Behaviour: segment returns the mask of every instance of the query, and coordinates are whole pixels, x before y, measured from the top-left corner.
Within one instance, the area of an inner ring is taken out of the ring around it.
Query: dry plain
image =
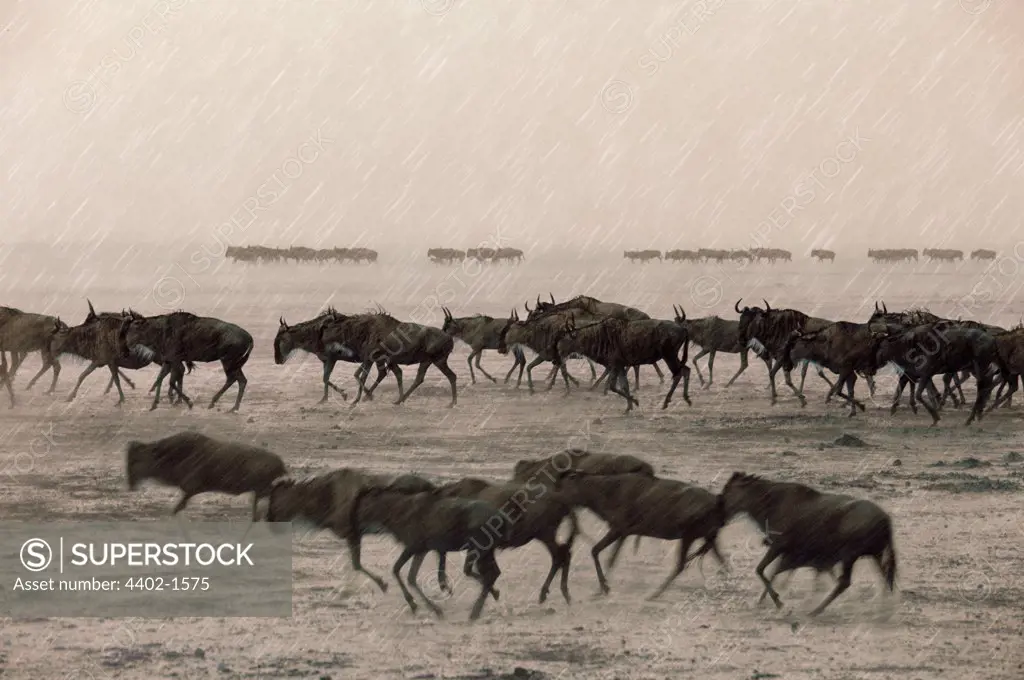
[[[443,620],[409,613],[395,587],[383,594],[350,573],[344,547],[326,532],[295,539],[293,617],[285,619],[4,619],[0,655],[4,678],[486,678],[766,678],[843,680],[1024,677],[1024,471],[1020,405],[989,414],[980,424],[963,428],[964,413],[947,407],[938,428],[904,408],[889,416],[894,378],[883,376],[866,412],[851,419],[843,406],[823,404],[824,384],[810,374],[805,409],[783,388],[777,406],[768,402],[764,366],[756,363],[727,390],[723,386],[739,363],[735,356],[719,355],[709,391],[693,375],[691,407],[678,396],[665,412],[657,408],[665,390],[649,367],[641,370],[640,411],[624,416],[621,398],[583,391],[528,392],[500,382],[511,362],[490,352],[482,362],[500,383],[469,382],[466,346],[458,345],[451,363],[459,375],[459,405],[448,410],[447,383],[435,371],[407,404],[395,407],[395,383],[388,377],[374,401],[352,407],[336,397],[320,406],[319,365],[313,357],[295,355],[286,366],[274,365],[271,342],[281,315],[291,322],[311,317],[327,304],[355,312],[379,303],[397,317],[440,325],[439,298],[457,314],[500,314],[550,291],[558,300],[580,292],[638,306],[655,316],[667,317],[676,302],[692,317],[714,313],[734,319],[733,302],[743,296],[836,319],[865,320],[877,298],[894,310],[914,305],[1010,326],[1024,313],[1018,270],[988,271],[981,264],[880,266],[852,254],[825,265],[802,259],[774,266],[623,265],[616,257],[530,256],[520,267],[432,266],[420,252],[405,257],[384,250],[374,266],[220,265],[207,273],[191,269],[187,250],[166,273],[167,253],[139,246],[114,257],[70,246],[50,253],[50,268],[29,267],[39,255],[7,256],[0,284],[3,303],[80,323],[88,296],[99,309],[156,313],[178,307],[240,323],[256,337],[256,348],[245,370],[250,384],[240,414],[227,413],[234,391],[213,411],[204,406],[223,379],[218,364],[203,364],[185,380],[196,409],[163,405],[152,413],[145,393],[157,371],[141,370],[120,409],[98,371],[70,405],[63,400],[83,366],[66,358],[56,394],[23,388],[39,364],[33,356],[17,377],[17,407],[0,404],[1,513],[5,520],[155,519],[170,513],[176,492],[151,485],[134,494],[124,489],[123,448],[128,439],[154,439],[187,428],[264,445],[280,454],[298,475],[344,466],[422,473],[442,481],[468,475],[499,479],[508,476],[515,461],[575,446],[640,455],[653,463],[661,476],[693,481],[717,492],[732,470],[745,470],[875,499],[894,516],[899,564],[897,596],[886,598],[873,567],[859,563],[851,589],[814,621],[806,614],[825,593],[813,593],[811,573],[799,570],[782,593],[785,609],[754,605],[761,590],[752,571],[763,550],[760,536],[745,519],[732,522],[720,539],[733,571],[726,576],[709,560],[702,574],[689,568],[659,601],[644,600],[668,573],[676,547],[648,538],[634,556],[631,542],[611,576],[611,595],[599,597],[587,539],[578,541],[571,571],[572,605],[555,594],[542,606],[535,601],[548,559],[541,546],[499,554],[501,602],[488,602],[479,623],[466,621],[476,589],[458,579]],[[245,500],[213,495],[194,499],[186,513],[191,521],[245,519]],[[395,553],[391,539],[373,537],[364,541],[364,562],[386,574]],[[601,536],[600,521],[585,512],[583,529],[590,538]],[[353,394],[352,365],[341,364],[336,379]],[[583,363],[569,366],[577,377],[588,375]]]

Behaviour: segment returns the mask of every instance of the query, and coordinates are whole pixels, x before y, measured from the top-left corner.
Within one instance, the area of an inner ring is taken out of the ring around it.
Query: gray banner
[[[0,617],[290,617],[292,612],[292,532],[291,523],[201,522],[159,521],[63,523],[38,523],[0,522]]]

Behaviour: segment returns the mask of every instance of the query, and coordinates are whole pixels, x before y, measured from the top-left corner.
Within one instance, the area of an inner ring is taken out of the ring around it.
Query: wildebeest
[[[129,490],[135,490],[144,480],[153,479],[162,484],[179,488],[184,494],[173,510],[173,516],[182,511],[193,496],[206,492],[217,492],[236,495],[253,492],[252,521],[258,520],[258,501],[269,494],[274,481],[286,475],[287,471],[282,459],[274,453],[255,446],[212,438],[197,432],[180,432],[152,442],[130,441],[126,448],[126,476]]]
[[[638,250],[634,251],[626,250],[623,257],[628,259],[632,262],[638,261],[646,263],[655,260],[662,260],[661,252],[657,250]]]
[[[1006,394],[997,395],[989,409],[993,409],[1003,403],[1011,404],[1012,396],[1018,389],[1020,376],[1024,373],[1024,328],[1018,327],[994,335],[999,355],[1005,372],[1002,376],[1006,390]]]
[[[665,251],[664,259],[670,261],[681,261],[696,262],[701,259],[698,251],[674,249],[675,250]]]
[[[313,354],[322,362],[324,390],[322,398],[319,403],[325,403],[328,399],[330,389],[334,389],[347,401],[347,394],[330,380],[337,361],[342,361],[359,364],[363,361],[360,357],[342,347],[325,347],[320,344],[320,328],[327,320],[338,316],[337,310],[329,308],[315,318],[288,326],[282,316],[279,320],[279,328],[274,340],[274,350],[275,364],[283,365],[297,349]],[[382,380],[387,370],[386,363],[382,360],[377,362],[378,377],[377,384]],[[361,380],[361,374],[357,368],[356,379]]]
[[[428,258],[432,261],[439,264],[451,264],[457,261],[463,261],[466,257],[466,251],[448,248],[432,248],[427,251]]]
[[[978,249],[970,252],[970,260],[994,260],[997,255],[996,251],[987,249]]]
[[[836,395],[846,400],[851,406],[850,416],[855,415],[858,407],[863,411],[866,407],[854,398],[854,387],[858,371],[873,375],[877,367],[875,351],[879,341],[873,338],[869,324],[839,321],[814,331],[805,332],[794,330],[782,351],[783,368],[792,369],[797,361],[811,361],[837,374],[838,378],[834,385],[822,374],[823,379],[830,383],[830,389],[826,402]],[[843,385],[847,390],[846,396],[841,391]]]
[[[521,263],[523,259],[524,254],[522,250],[517,248],[501,247],[495,250],[493,257],[493,261],[498,262]]]
[[[555,575],[561,571],[560,589],[566,602],[571,602],[568,587],[568,578],[572,547],[579,532],[578,520],[571,507],[542,485],[523,482],[496,483],[474,478],[467,478],[438,487],[437,495],[449,497],[470,498],[485,501],[499,509],[488,524],[491,531],[487,540],[492,541],[498,549],[518,548],[536,540],[544,544],[551,557],[551,566],[540,592],[539,603],[545,602]],[[564,519],[570,520],[571,532],[565,543],[557,542],[557,532]],[[472,566],[467,555],[465,571],[468,575]]]
[[[661,409],[666,409],[679,382],[683,379],[683,399],[690,406],[689,387],[690,368],[686,365],[688,337],[685,326],[677,320],[648,320],[628,321],[609,317],[578,327],[570,315],[563,330],[558,332],[552,340],[553,364],[562,365],[561,353],[566,350],[562,337],[569,336],[568,344],[572,351],[581,354],[607,367],[607,388],[627,400],[627,414],[638,402],[630,395],[626,369],[663,360],[672,374],[672,380]],[[621,378],[624,391],[617,389]]]
[[[835,252],[830,250],[818,249],[813,249],[811,252],[811,256],[815,258],[819,261],[823,261],[827,260],[834,263],[835,256]]]
[[[680,541],[676,567],[650,599],[659,597],[691,560],[710,551],[726,566],[716,544],[718,533],[725,524],[725,513],[721,497],[702,488],[679,481],[648,477],[640,474],[594,475],[570,469],[557,478],[556,488],[570,504],[588,508],[608,524],[608,533],[594,545],[591,551],[602,592],[606,594],[611,591],[598,557],[603,550],[620,539],[633,535]],[[688,555],[690,547],[699,538],[705,542],[693,555]]]
[[[253,337],[240,326],[212,317],[200,317],[188,312],[177,311],[169,314],[147,317],[136,315],[125,319],[119,332],[119,343],[123,357],[135,352],[146,358],[158,357],[163,364],[157,379],[156,393],[151,410],[158,406],[160,394],[160,384],[165,376],[171,372],[176,362],[207,362],[220,361],[226,377],[226,383],[212,398],[208,408],[213,408],[221,396],[234,384],[238,383],[238,394],[231,412],[238,411],[248,381],[242,370],[249,358],[253,348]]]
[[[922,325],[908,330],[885,334],[878,345],[876,357],[876,366],[891,362],[917,382],[915,398],[923,403],[933,419],[932,426],[938,423],[937,402],[934,406],[921,397],[934,375],[955,374],[970,368],[977,381],[977,397],[965,425],[970,425],[975,418],[982,419],[984,406],[992,389],[992,378],[989,369],[995,363],[1001,375],[1007,375],[994,338],[984,330],[959,326],[949,322],[940,322]]]
[[[556,312],[569,312],[575,314],[575,318],[578,323],[586,322],[585,315],[598,319],[608,317],[618,318],[629,321],[642,320],[651,320],[651,316],[639,309],[618,303],[602,301],[589,296],[579,295],[561,302],[556,302],[553,295],[549,293],[550,302],[542,301],[538,295],[534,310],[526,309],[529,313],[526,320],[531,320],[541,314],[550,314]],[[658,376],[660,382],[664,383],[664,376],[658,364],[654,362],[653,366]],[[634,366],[635,387],[639,391],[639,366]],[[607,372],[591,386],[592,390],[607,377]]]
[[[755,570],[778,609],[782,602],[763,571],[778,558],[783,558],[772,578],[783,572],[805,566],[812,567],[819,571],[830,570],[837,563],[842,564],[842,572],[834,589],[810,614],[814,617],[850,586],[853,565],[861,556],[870,556],[877,562],[890,592],[894,590],[897,567],[891,519],[887,513],[871,501],[824,493],[802,484],[791,482],[777,482],[741,472],[734,472],[724,487],[721,495],[727,520],[738,514],[746,513],[765,535],[768,550]]]
[[[87,301],[89,310],[84,322],[80,325],[58,331],[53,338],[51,350],[54,356],[69,354],[88,360],[90,364],[79,377],[72,391],[67,398],[68,402],[73,401],[85,378],[98,368],[106,367],[111,375],[107,390],[113,385],[117,388],[119,397],[118,406],[126,400],[120,383],[123,377],[127,382],[127,377],[122,375],[121,368],[136,370],[152,364],[151,359],[138,353],[130,353],[126,356],[122,355],[118,342],[118,336],[121,325],[130,315],[126,312],[118,313],[108,312],[96,313],[90,301]],[[169,392],[172,396],[176,394],[191,407],[191,402],[183,391],[183,380],[185,365],[181,362],[175,362],[170,373],[171,378]],[[193,365],[190,361],[187,368],[191,372]]]
[[[309,525],[316,529],[328,529],[347,545],[353,570],[370,578],[384,592],[388,591],[386,582],[363,568],[361,562],[361,536],[380,532],[378,527],[360,524],[356,533],[352,532],[351,513],[352,505],[360,489],[366,486],[389,486],[392,490],[410,493],[417,493],[434,489],[435,485],[420,476],[407,474],[397,476],[371,473],[356,468],[343,468],[302,479],[283,478],[276,481],[269,495],[266,520],[270,522],[293,522]],[[442,590],[450,590],[444,567],[445,555],[439,552],[439,584]]]
[[[801,391],[792,382],[791,373],[793,366],[785,366],[783,352],[794,331],[808,332],[818,330],[832,324],[829,320],[811,317],[795,309],[772,309],[765,299],[765,309],[757,307],[745,307],[740,309],[738,300],[734,307],[740,316],[738,334],[741,343],[749,347],[753,341],[755,349],[774,362],[769,371],[769,379],[771,394],[771,404],[775,404],[777,400],[775,376],[779,369],[783,369],[785,382],[804,405],[806,401]]]
[[[423,382],[428,368],[433,364],[450,382],[452,398],[449,406],[454,407],[457,402],[456,376],[447,363],[454,346],[454,339],[440,329],[415,323],[400,321],[381,310],[370,314],[338,315],[322,324],[320,328],[322,346],[348,351],[362,360],[361,372],[363,376],[353,405],[359,403],[365,391],[365,379],[371,364],[384,361],[390,371],[394,373],[400,394],[395,404],[402,404]],[[418,364],[417,376],[407,391],[403,391],[401,365]]]
[[[444,315],[444,322],[441,330],[454,338],[460,339],[471,347],[471,352],[467,360],[471,377],[472,384],[476,383],[473,364],[475,358],[477,369],[492,382],[496,382],[495,378],[486,372],[480,363],[482,352],[486,350],[498,350],[500,345],[500,338],[504,329],[513,322],[513,319],[496,319],[492,317],[478,314],[471,317],[454,317],[448,308],[442,308]],[[520,348],[516,347],[512,350],[517,364],[526,362]]]
[[[918,251],[915,249],[868,249],[868,257],[875,262],[892,262],[918,260]]]
[[[929,258],[929,261],[933,261],[937,260],[942,261],[963,261],[963,251],[952,249],[924,249],[922,252],[923,255]]]
[[[552,361],[554,357],[552,344],[556,336],[564,327],[565,321],[571,313],[557,310],[538,314],[531,312],[525,321],[518,318],[517,312],[513,310],[508,323],[500,332],[498,352],[503,355],[509,352],[521,351],[525,346],[537,354],[534,360],[525,366],[529,391],[534,394],[532,375],[532,369],[545,361]],[[566,380],[570,380],[578,385],[578,380],[566,372],[562,374]],[[520,367],[518,387],[522,377],[524,360]],[[553,369],[552,376],[560,369],[557,364]],[[592,369],[595,378],[597,373]],[[588,319],[593,317],[586,315]]]
[[[442,610],[422,592],[416,581],[419,569],[427,552],[470,552],[467,574],[481,581],[481,591],[471,611],[470,620],[478,619],[485,601],[501,573],[495,558],[496,544],[488,535],[488,523],[499,509],[488,502],[475,499],[443,497],[432,491],[411,494],[386,486],[367,486],[360,489],[351,505],[350,518],[352,535],[358,535],[361,526],[374,525],[392,534],[404,548],[394,565],[392,571],[410,608],[415,612],[418,605],[401,579],[401,569],[412,558],[408,576],[409,583],[439,619],[443,616]]]
[[[713,366],[716,354],[720,352],[739,354],[741,365],[735,375],[725,384],[727,388],[748,368],[748,354],[751,348],[739,340],[739,321],[723,319],[717,316],[711,316],[695,319],[687,319],[683,322],[687,329],[690,342],[700,347],[701,351],[692,358],[693,367],[705,390],[713,384]],[[706,384],[696,361],[707,354],[709,375]],[[767,355],[758,355],[765,364],[767,369],[771,369],[771,363]]]
[[[21,359],[28,353],[39,351],[41,355],[43,366],[29,383],[26,389],[30,388],[42,375],[51,370],[53,374],[52,382],[47,394],[52,393],[56,386],[61,368],[58,358],[52,353],[52,341],[55,334],[69,327],[58,317],[21,311],[15,308],[3,307],[0,311],[0,379],[7,385],[11,408],[15,405],[13,386],[13,379]],[[12,356],[11,369],[7,367],[5,353],[10,352]]]

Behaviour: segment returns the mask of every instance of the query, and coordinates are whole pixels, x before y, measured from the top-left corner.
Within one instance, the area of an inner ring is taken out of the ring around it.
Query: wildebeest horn
[[[538,294],[536,301],[535,306],[538,307],[540,306],[541,302]]]
[[[89,311],[90,315],[94,316],[96,315],[92,304],[91,305],[91,300],[87,299],[87,303],[89,308]]]
[[[742,313],[739,307],[740,301],[741,303],[742,298],[738,299],[734,306],[735,311],[738,313]]]
[[[878,304],[878,303],[877,299],[874,304],[874,311],[876,312],[880,311]]]
[[[771,311],[770,305],[769,305],[765,299],[763,299],[765,306],[766,311]]]
[[[888,314],[887,309],[884,303],[884,301],[882,301],[882,312]]]
[[[552,293],[549,290],[549,295],[552,304],[556,304],[555,300]]]
[[[528,313],[532,311],[528,306],[528,301],[526,302],[524,302],[524,307],[525,309]]]
[[[287,325],[284,319],[282,315],[279,319],[280,326],[287,328]]]
[[[685,322],[686,318],[685,312],[681,305],[679,306],[678,307],[677,316],[681,318],[679,319]]]

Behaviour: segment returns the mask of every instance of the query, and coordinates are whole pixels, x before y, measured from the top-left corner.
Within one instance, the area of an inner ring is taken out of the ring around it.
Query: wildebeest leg
[[[350,538],[346,540],[350,554],[351,566],[355,572],[362,573],[372,580],[383,592],[387,592],[387,584],[383,579],[363,567],[361,563],[361,541],[358,537],[354,539]],[[438,568],[443,568],[443,562]]]
[[[639,391],[640,386],[639,381],[639,365],[633,366],[635,379],[635,391]]]
[[[816,616],[822,612],[825,608],[830,603],[850,586],[852,575],[853,566],[857,558],[845,560],[842,564],[843,569],[838,581],[833,590],[820,605],[810,612],[810,616]]]
[[[931,384],[930,377],[928,378],[923,378],[919,380],[915,388],[915,395],[918,401],[922,403],[933,419],[932,427],[940,421],[936,408],[924,398],[924,392],[927,386]],[[935,398],[937,404],[937,394]]]
[[[556,574],[565,567],[566,571],[568,566],[564,564],[567,559],[569,551],[557,542],[552,531],[551,535],[539,536],[536,539],[541,541],[549,551],[551,561],[551,565],[547,576],[542,586],[539,597],[539,603],[544,603],[548,597],[550,586],[553,581]],[[567,586],[564,586],[562,590],[563,597],[568,604],[572,601],[568,593]]]
[[[705,381],[700,371],[696,360],[708,354],[711,354],[711,351],[704,348],[702,348],[700,352],[696,355],[693,358],[694,369],[696,370],[701,386],[705,386]],[[711,364],[711,360],[709,357],[708,363]]]
[[[607,566],[609,571],[613,570],[619,554],[626,541],[626,537],[622,537],[616,541],[613,547],[612,552],[607,562]],[[636,540],[639,541],[639,535]]]
[[[607,594],[611,591],[600,563],[599,556],[603,550],[613,543],[626,537],[614,529],[611,529],[608,533],[593,546],[591,551],[600,586],[602,593]]]
[[[976,399],[965,425],[970,425],[976,417],[979,421],[983,418],[984,412],[984,406],[992,390],[992,379],[987,371],[987,367],[983,367],[976,360],[974,372],[976,376],[977,386],[977,392]]]
[[[443,618],[443,610],[427,596],[418,585],[417,580],[418,572],[427,554],[428,553],[418,553],[413,557],[408,574],[408,581],[414,591],[418,594],[431,610],[438,618]]]
[[[611,391],[627,400],[627,406],[626,413],[630,412],[635,404],[639,407],[639,402],[630,394],[626,369],[616,369],[608,379],[608,386]],[[618,381],[621,377],[623,385],[622,391],[618,387]]]
[[[594,361],[589,358],[590,357],[585,357],[591,372],[591,378],[592,384],[596,381],[597,375],[595,366]]]
[[[518,388],[522,378],[522,373],[525,366],[525,356],[519,348],[515,347],[512,351],[514,362],[506,375],[504,383],[508,384],[512,374],[518,366],[520,370],[519,375],[519,380],[517,383],[517,388]]]
[[[119,406],[125,402],[124,394],[121,386],[117,368],[116,365],[112,365],[108,367],[111,374],[111,379],[116,385],[119,397],[118,406]]]
[[[655,593],[651,595],[648,599],[653,600],[661,596],[669,586],[686,567],[689,548],[692,542],[691,538],[684,538],[680,541],[677,562],[672,572]]]
[[[26,390],[31,388],[39,378],[52,369],[53,371],[53,377],[50,388],[44,394],[51,394],[55,389],[61,368],[59,363],[55,358],[44,352],[42,353],[43,363],[42,367],[26,386]],[[12,369],[12,378],[14,372]]]
[[[15,399],[11,381],[12,377],[8,370],[5,352],[0,352],[0,379],[6,386],[9,394],[10,404],[10,408],[14,408],[15,404]],[[13,353],[12,351],[12,362],[13,360]]]
[[[592,390],[596,389],[599,385],[606,381],[608,376],[608,371],[607,367],[605,367],[600,377],[593,381],[589,389]],[[604,392],[607,393],[607,388],[606,386]]]
[[[373,363],[372,361],[363,361],[357,369],[354,376],[357,382],[357,394],[351,406],[354,406],[360,402],[366,390],[365,381],[368,376],[369,368]]]
[[[213,408],[219,399],[234,383],[238,382],[238,392],[234,406],[229,411],[237,413],[247,384],[247,380],[242,370],[242,366],[238,364],[238,360],[225,358],[221,362],[226,378],[225,385],[214,395],[208,408]]]
[[[416,377],[413,383],[409,388],[407,392],[401,393],[398,400],[393,404],[397,405],[402,404],[412,393],[416,389],[421,385],[424,380],[426,372],[431,362],[425,361],[420,363],[418,368]],[[454,388],[454,382],[452,382],[453,396],[453,400],[455,395]],[[454,406],[454,401],[450,404]]]
[[[657,362],[654,362],[653,367],[657,374],[659,378],[659,382],[663,384],[665,380],[664,375],[662,371]]]
[[[483,350],[482,349],[477,352],[475,362],[476,368],[487,378],[493,383],[497,382],[495,378],[485,371],[481,364],[481,359]]]
[[[372,401],[373,397],[373,393],[387,374],[389,367],[385,359],[382,359],[376,362],[377,372],[377,378],[372,386],[365,390],[364,396],[368,400]],[[396,365],[389,368],[394,372],[397,370],[396,376],[396,380],[399,384],[399,393],[401,393],[401,383],[397,378],[402,374]],[[363,382],[365,389],[365,381],[369,373],[369,367],[366,367]]]
[[[118,373],[120,380],[127,384],[131,389],[135,389],[135,385],[125,373],[120,369],[118,369]],[[111,377],[103,393],[105,396],[111,390],[114,385],[113,377]]]
[[[406,547],[395,562],[392,570],[393,574],[399,585],[405,599],[411,610],[415,613],[419,608],[412,595],[406,587],[401,577],[400,572],[402,568],[409,560],[415,556],[414,551]]]
[[[433,363],[448,379],[450,383],[452,394],[452,400],[449,407],[454,407],[457,402],[457,397],[456,382],[457,378],[455,374],[448,365],[446,356]]]
[[[488,592],[495,592],[494,585],[500,576],[501,572],[496,561],[493,548],[482,553],[477,560],[477,568],[482,578],[482,585],[481,592],[473,606],[469,619],[474,620],[478,619],[482,611]]]
[[[1012,399],[1012,395],[1018,390],[1018,375],[1010,375],[1000,387],[1001,391],[1005,385],[1006,393],[1001,396],[998,392],[993,403],[989,408],[990,411],[1001,404],[1009,405]]]
[[[102,365],[93,361],[83,372],[78,379],[71,393],[65,401],[69,402],[73,401],[76,397],[79,389],[85,378]]]
[[[322,363],[323,389],[323,395],[319,403],[324,403],[328,401],[331,387],[339,389],[331,384],[330,379],[337,362],[337,360],[329,357],[324,359]],[[345,399],[345,393],[340,391]]]
[[[195,494],[193,493],[185,492],[175,507],[172,512],[172,516],[176,515],[183,510],[184,510],[188,502]]]
[[[894,415],[897,410],[902,393],[907,385],[911,382],[905,373],[901,373],[898,382],[894,395],[893,401],[890,408],[890,415]],[[912,387],[911,394],[914,392]]]
[[[741,364],[740,367],[736,373],[726,384],[726,388],[730,387],[733,383],[748,367],[748,357],[749,349],[745,349],[740,352],[740,360]],[[769,361],[765,360],[766,365],[770,367]],[[762,357],[758,357],[760,358],[765,359]]]
[[[37,380],[50,370],[50,364],[46,363],[44,358],[44,363],[41,369],[37,373],[29,382],[26,386],[26,390],[30,389],[34,385]],[[17,369],[12,367],[11,373],[12,377]],[[50,392],[46,392],[47,394]]]
[[[768,550],[755,569],[755,573],[761,580],[768,594],[772,599],[777,609],[781,609],[782,604],[778,594],[773,588],[769,579],[765,576],[764,571],[779,555],[783,554],[777,544],[769,545]]]
[[[527,379],[529,391],[533,395],[535,391],[532,379],[532,369],[545,361],[539,354],[526,368]]]
[[[787,555],[783,555],[773,573],[768,580],[772,585],[780,575],[786,573],[785,580],[779,587],[784,587],[788,582],[793,570],[799,566],[794,560]],[[757,602],[760,605],[768,595],[769,591],[766,587],[762,592]]]
[[[477,357],[482,351],[475,348],[471,348],[470,356],[467,359],[467,363],[469,367],[469,371],[471,376],[471,384],[476,384],[475,375],[473,369],[473,359]]]
[[[159,403],[163,379],[171,372],[171,363],[162,363],[160,371],[155,382],[155,386],[156,388],[154,400],[151,406],[150,410],[155,410]]]
[[[662,410],[666,409],[670,402],[672,396],[681,378],[685,375],[684,392],[684,399],[688,405],[691,403],[688,393],[689,374],[691,369],[687,366],[680,363],[678,358],[672,353],[666,353],[664,360],[672,374],[672,380],[668,391],[664,399]]]

